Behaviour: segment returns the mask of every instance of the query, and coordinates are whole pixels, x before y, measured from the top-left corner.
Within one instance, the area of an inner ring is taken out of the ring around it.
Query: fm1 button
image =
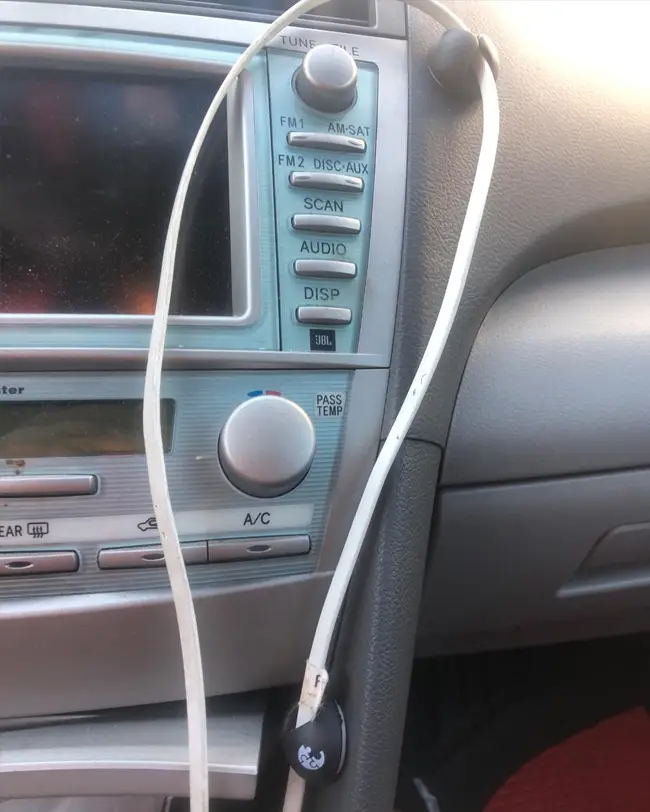
[[[239,405],[228,418],[221,431],[218,442],[218,454],[223,471],[234,486],[248,495],[263,498],[280,496],[294,489],[305,477],[311,468],[316,448],[315,432],[311,420],[304,410],[294,402],[280,396],[258,396]]]

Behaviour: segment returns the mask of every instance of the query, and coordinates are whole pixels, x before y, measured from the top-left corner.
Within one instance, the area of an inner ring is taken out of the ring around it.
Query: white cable
[[[175,197],[165,242],[158,293],[151,335],[145,380],[143,428],[151,494],[172,591],[181,643],[187,704],[191,812],[208,812],[209,800],[206,706],[199,638],[192,598],[172,509],[165,466],[160,409],[160,396],[163,360],[179,233],[188,190],[203,144],[221,104],[241,73],[260,50],[297,18],[329,0],[300,0],[271,24],[238,58],[224,80],[208,109],[188,156]],[[479,74],[484,110],[483,142],[474,184],[454,263],[438,318],[415,380],[376,462],[365,489],[328,592],[312,647],[299,710],[298,725],[310,719],[320,703],[327,679],[326,666],[331,642],[348,585],[385,480],[434,374],[457,312],[468,271],[490,183],[498,135],[498,101],[491,71],[482,64]],[[437,0],[405,0],[427,12],[448,28],[466,28],[460,19]],[[291,793],[291,787],[301,780],[292,772],[286,802],[293,798],[301,807],[303,787],[296,785],[297,793]],[[312,691],[312,675],[323,671],[320,690]]]
[[[270,24],[264,31],[236,60],[209,106],[187,158],[175,197],[165,242],[156,306],[153,320],[146,371],[143,410],[143,427],[147,465],[153,506],[170,582],[180,638],[187,706],[190,812],[209,812],[209,781],[205,693],[199,635],[192,597],[171,503],[165,465],[160,408],[162,369],[179,234],[187,193],[203,144],[221,104],[241,73],[261,49],[295,19],[329,0],[301,0]]]
[[[473,255],[491,182],[497,151],[499,131],[499,104],[495,80],[487,61],[480,59],[476,69],[483,106],[483,130],[481,147],[474,180],[452,267],[436,322],[419,366],[405,399],[369,476],[334,573],[321,611],[304,678],[296,723],[296,728],[314,719],[324,695],[328,680],[327,665],[331,645],[347,590],[386,479],[424,398],[444,351],[460,305]],[[465,25],[443,5],[435,0],[414,0],[413,5],[430,14],[445,26],[467,30]],[[283,812],[300,812],[305,788],[304,781],[291,769],[286,791]]]
[[[417,371],[408,392],[370,474],[356,512],[324,603],[310,653],[309,662],[316,671],[326,668],[332,638],[350,578],[389,471],[421,405],[444,350],[456,317],[466,282],[490,186],[497,149],[499,129],[499,108],[495,81],[492,72],[484,60],[480,60],[477,72],[483,103],[483,137],[474,182],[449,279],[432,333]]]

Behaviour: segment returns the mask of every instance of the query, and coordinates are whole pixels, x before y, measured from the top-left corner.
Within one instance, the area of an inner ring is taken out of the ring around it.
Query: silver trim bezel
[[[254,121],[254,97],[252,77],[244,71],[227,100],[228,156],[232,294],[232,316],[169,316],[169,325],[233,328],[247,327],[257,322],[262,312],[258,195]],[[44,45],[39,43],[0,42],[0,65],[56,65],[56,69],[64,69],[72,65],[80,69],[104,69],[132,67],[152,73],[171,72],[213,77],[226,75],[231,66],[228,62],[185,58],[153,53],[130,53],[104,47]],[[153,317],[133,314],[64,314],[0,313],[0,325],[81,326],[126,327],[151,324]],[[2,17],[2,6],[0,2],[0,21]]]

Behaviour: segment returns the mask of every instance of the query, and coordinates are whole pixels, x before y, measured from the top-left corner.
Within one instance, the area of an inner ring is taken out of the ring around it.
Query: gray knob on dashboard
[[[358,72],[354,59],[343,49],[335,45],[323,44],[315,47],[306,53],[301,66],[295,76],[295,89],[300,98],[309,106],[317,110],[328,113],[338,113],[346,110],[355,103]]]
[[[311,420],[304,410],[292,401],[278,396],[257,396],[239,405],[228,418],[221,431],[218,442],[218,455],[223,470],[232,484],[248,495],[264,498],[279,496],[292,490],[302,481],[309,471],[314,457],[316,446],[315,433]]]

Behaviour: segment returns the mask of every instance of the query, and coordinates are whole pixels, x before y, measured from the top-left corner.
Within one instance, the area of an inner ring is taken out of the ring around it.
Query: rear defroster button
[[[26,550],[21,552],[10,552],[0,554],[0,576],[10,577],[15,576],[40,575],[76,572],[79,567],[79,559],[77,553],[73,551],[62,551],[40,552]]]

